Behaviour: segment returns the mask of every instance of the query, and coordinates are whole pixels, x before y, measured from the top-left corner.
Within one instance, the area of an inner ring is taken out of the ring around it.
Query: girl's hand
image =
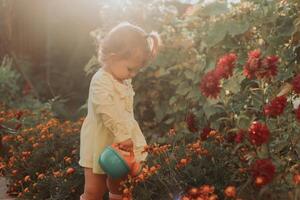
[[[120,149],[128,152],[133,151],[133,143],[132,139],[128,139],[122,142],[118,143],[118,146]]]

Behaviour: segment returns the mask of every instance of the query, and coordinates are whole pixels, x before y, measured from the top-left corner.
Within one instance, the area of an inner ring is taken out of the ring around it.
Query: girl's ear
[[[110,53],[108,57],[109,61],[118,61],[122,59],[123,58],[119,55],[115,53]]]

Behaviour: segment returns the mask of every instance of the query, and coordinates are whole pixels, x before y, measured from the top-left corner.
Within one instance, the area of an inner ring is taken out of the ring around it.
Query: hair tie
[[[154,45],[154,41],[153,40],[152,35],[153,34],[149,33],[147,34],[146,35],[146,39],[148,47],[150,52],[152,52]]]

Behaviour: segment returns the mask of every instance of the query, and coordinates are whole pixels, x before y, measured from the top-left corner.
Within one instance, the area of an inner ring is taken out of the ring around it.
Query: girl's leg
[[[119,179],[115,180],[108,176],[107,179],[107,185],[109,192],[109,200],[118,200],[122,199],[122,190],[120,190],[120,185],[121,181],[124,181],[125,179],[125,178],[123,179]]]
[[[95,174],[93,173],[91,168],[84,168],[85,182],[84,190],[84,194],[81,195],[80,200],[102,200],[103,198],[103,196],[107,190],[106,181],[107,175],[105,174]]]

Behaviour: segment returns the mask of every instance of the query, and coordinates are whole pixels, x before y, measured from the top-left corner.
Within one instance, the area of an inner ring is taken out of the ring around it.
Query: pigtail
[[[156,32],[151,32],[151,33],[147,35],[148,43],[150,51],[150,59],[154,59],[157,55],[160,47],[162,44],[161,39],[158,33]]]

